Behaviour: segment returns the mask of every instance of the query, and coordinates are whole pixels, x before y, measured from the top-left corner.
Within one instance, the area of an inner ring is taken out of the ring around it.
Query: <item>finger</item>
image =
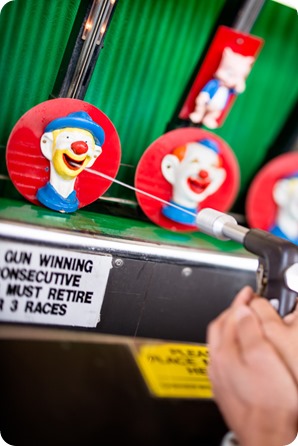
[[[248,304],[255,296],[253,290],[250,286],[245,286],[239,291],[234,300],[231,306],[220,314],[217,318],[208,325],[207,330],[207,343],[212,344],[212,348],[219,348],[223,341],[223,336],[224,328],[226,321],[230,316],[231,312],[231,308],[235,308],[240,305]]]
[[[259,299],[252,302],[250,309],[251,308],[259,318],[265,337],[275,349],[283,360],[297,381],[298,381],[298,364],[296,359],[297,355],[297,333],[296,335],[297,320],[295,316],[290,325],[284,322],[284,321],[271,306],[269,302],[264,299]]]
[[[226,320],[229,316],[231,310],[229,308],[225,310],[219,315],[219,316],[208,324],[207,329],[207,336],[206,334],[207,342],[208,344],[212,344],[213,348],[218,348],[221,344],[223,328]]]
[[[285,323],[272,306],[269,301],[261,297],[260,299],[253,301],[250,306],[258,318],[260,322],[263,332],[266,338],[279,354],[290,368],[296,369],[296,335],[295,336],[294,343],[291,337],[291,330],[289,325]]]
[[[249,306],[242,305],[235,308],[234,315],[236,321],[237,333],[237,338],[239,343],[240,349],[242,356],[245,361],[251,354],[251,352],[255,350],[259,352],[261,347],[264,340],[263,330],[262,332],[261,326],[256,316]]]
[[[254,310],[263,324],[268,323],[275,323],[279,325],[284,325],[284,323],[287,325],[293,325],[298,324],[298,303],[293,312],[287,315],[282,319],[278,314],[276,310],[273,306],[266,298],[261,298],[257,300],[253,300],[250,305]]]
[[[274,308],[269,301],[264,298],[260,298],[255,300],[251,302],[250,307],[254,312],[258,318],[261,324],[264,333],[267,338],[276,345],[276,340],[278,344],[283,343],[286,335],[286,327],[283,320]]]
[[[217,365],[224,361],[224,362],[230,358],[234,359],[238,354],[238,348],[236,335],[235,318],[233,317],[232,310],[230,309],[225,311],[219,319],[213,323],[210,324],[208,328],[208,336],[207,334],[209,353],[210,361],[211,365],[218,369]],[[218,371],[216,369],[216,374]]]
[[[286,325],[283,320],[268,300],[264,298],[260,298],[252,301],[250,307],[254,312],[257,316],[261,324],[263,331],[265,335],[269,340],[275,344],[279,344],[284,342],[284,339],[287,334],[287,330]]]
[[[240,305],[248,305],[255,297],[255,295],[253,289],[249,286],[245,286],[239,291],[234,300],[232,304],[232,308],[233,306],[234,308]]]
[[[297,319],[297,313],[293,312],[294,313],[290,313],[286,315],[283,319],[284,323],[289,326],[292,325],[294,325],[297,321],[298,317]]]
[[[293,311],[284,317],[284,322],[288,325],[294,325],[298,324],[298,302],[297,300],[296,305]]]
[[[218,319],[209,325],[207,335],[209,351],[209,357],[208,374],[211,381],[216,380],[216,381],[221,380],[222,370],[225,370],[225,364],[229,364],[233,363],[234,365],[239,364],[239,355],[236,334],[235,319],[233,315],[232,308],[224,312]]]
[[[267,299],[263,298],[253,300],[250,304],[250,307],[255,313],[258,317],[262,324],[273,322],[277,324],[283,324],[283,321],[279,315],[276,310]]]

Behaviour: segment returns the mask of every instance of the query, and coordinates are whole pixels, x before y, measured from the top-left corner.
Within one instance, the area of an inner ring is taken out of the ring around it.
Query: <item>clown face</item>
[[[178,156],[175,154],[168,154],[163,158],[161,168],[163,175],[168,182],[172,184],[173,188],[173,193],[172,198],[174,202],[182,206],[191,207],[195,207],[207,197],[217,191],[224,181],[226,177],[226,173],[225,169],[221,167],[221,159],[218,154],[213,150],[200,143],[188,143],[183,149],[183,156]]]
[[[76,177],[87,167],[91,167],[97,157],[101,154],[102,150],[100,146],[96,145],[92,133],[84,129],[72,128],[69,127],[44,133],[41,139],[41,150],[44,156],[51,162],[51,166],[59,177],[65,180],[69,180]]]
[[[273,198],[278,208],[276,221],[283,231],[290,239],[296,237],[298,233],[298,177],[293,177],[291,178],[286,178],[278,180],[275,184],[273,188]]]

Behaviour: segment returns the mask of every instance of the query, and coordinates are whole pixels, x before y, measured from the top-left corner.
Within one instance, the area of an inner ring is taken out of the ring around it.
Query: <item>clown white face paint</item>
[[[190,208],[197,208],[198,204],[217,191],[223,183],[226,177],[226,171],[221,165],[221,159],[217,152],[211,149],[205,145],[197,142],[186,144],[184,156],[181,160],[174,154],[169,154],[164,157],[161,167],[163,175],[168,182],[173,185],[172,201],[178,205]]]
[[[284,235],[284,237],[297,244],[298,244],[298,176],[293,176],[293,177],[281,179],[276,182],[272,191],[274,200],[277,206],[277,212],[275,226],[271,231],[276,234],[282,236],[282,234],[276,231],[279,229]]]
[[[80,203],[76,195],[75,184],[76,179],[81,172],[87,167],[91,167],[102,151],[100,144],[104,143],[104,131],[87,113],[78,111],[52,121],[46,127],[40,141],[40,146],[42,153],[50,162],[50,178],[47,184],[37,191],[37,198],[41,203],[50,208],[62,212],[72,212],[78,209]]]
[[[44,134],[41,140],[41,150],[44,155],[51,163],[51,174],[54,170],[62,179],[69,180],[76,177],[87,167],[91,167],[102,151],[101,147],[96,145],[92,134],[86,130],[74,128],[68,128],[56,130]],[[53,172],[53,177],[55,176]]]

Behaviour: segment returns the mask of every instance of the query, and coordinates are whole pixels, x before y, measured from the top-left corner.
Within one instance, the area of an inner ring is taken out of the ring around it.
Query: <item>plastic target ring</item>
[[[62,212],[73,212],[93,202],[106,192],[113,181],[101,177],[87,170],[98,171],[115,179],[119,168],[121,155],[121,149],[119,137],[113,124],[105,114],[94,106],[81,100],[68,98],[58,98],[41,103],[31,109],[21,117],[14,127],[10,135],[7,146],[6,159],[7,167],[10,178],[16,188],[29,202]]]
[[[153,142],[143,154],[136,169],[135,182],[137,200],[144,214],[153,222],[159,226],[174,231],[198,231],[195,222],[195,216],[200,209],[210,207],[223,212],[228,211],[232,205],[238,192],[240,179],[238,162],[230,146],[222,139],[216,135],[206,130],[195,128],[181,128],[166,133]],[[142,193],[141,190],[173,204],[169,206]]]

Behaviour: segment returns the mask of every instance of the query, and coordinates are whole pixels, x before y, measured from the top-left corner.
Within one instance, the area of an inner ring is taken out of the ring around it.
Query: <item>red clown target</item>
[[[277,205],[273,196],[273,190],[278,181],[285,178],[298,175],[298,152],[290,152],[278,156],[266,164],[258,173],[251,184],[247,195],[246,204],[246,215],[249,226],[253,228],[257,228],[270,231],[276,220],[277,210]]]
[[[160,137],[147,148],[140,160],[136,171],[135,182],[136,188],[171,203],[170,207],[140,192],[136,193],[138,202],[143,211],[149,219],[160,226],[173,231],[198,231],[195,222],[195,216],[200,209],[209,207],[222,211],[227,211],[233,203],[239,188],[239,168],[235,155],[227,143],[221,138],[206,130],[195,128],[181,128],[169,132]]]
[[[101,196],[110,186],[112,181],[88,172],[88,168],[115,178],[119,169],[121,154],[121,149],[119,137],[113,124],[105,114],[94,106],[81,100],[68,98],[60,98],[44,102],[32,108],[20,118],[14,127],[10,135],[7,146],[6,160],[9,175],[15,187],[26,199],[35,204],[42,204],[52,209],[62,212],[72,212],[93,202]]]

